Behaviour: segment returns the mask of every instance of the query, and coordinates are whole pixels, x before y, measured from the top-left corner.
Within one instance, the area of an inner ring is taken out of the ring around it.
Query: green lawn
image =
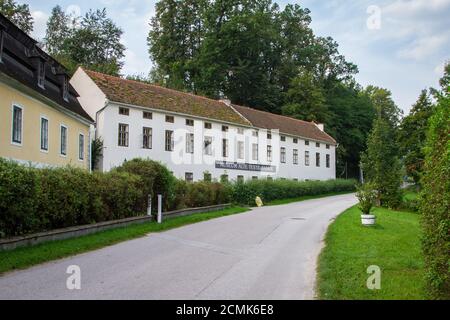
[[[329,229],[326,238],[326,246],[319,257],[317,290],[319,299],[364,299],[424,299],[423,282],[423,261],[420,242],[421,232],[418,214],[407,212],[400,212],[379,208],[375,209],[374,213],[377,217],[377,227],[362,227],[360,219],[360,213],[356,206],[339,216]],[[366,270],[370,265],[378,265],[381,269],[381,290],[368,290],[365,284],[369,276]]]
[[[35,246],[19,248],[11,251],[4,251],[0,252],[0,274],[9,271],[17,269],[22,269],[45,262],[66,257],[112,245],[123,241],[141,237],[152,232],[158,232],[179,227],[186,225],[216,218],[245,212],[250,209],[237,206],[223,210],[214,212],[196,214],[188,216],[178,217],[166,219],[161,225],[154,222],[150,222],[142,224],[137,224],[126,227],[108,230],[98,233],[76,238],[44,243]]]
[[[294,198],[284,199],[278,200],[274,200],[264,204],[266,206],[274,206],[288,204],[296,202],[299,202],[307,200],[316,199],[333,196],[354,193],[354,191],[348,192],[350,191],[346,191],[342,192],[335,192],[326,194],[309,196],[305,196]]]

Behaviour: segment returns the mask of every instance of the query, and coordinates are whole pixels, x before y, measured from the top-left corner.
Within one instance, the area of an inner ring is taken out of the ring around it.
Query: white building
[[[178,177],[188,180],[219,179],[226,178],[230,180],[268,178],[280,178],[302,180],[320,180],[335,179],[335,157],[336,141],[324,132],[324,126],[230,104],[226,101],[218,101],[153,85],[127,80],[90,71],[79,68],[70,82],[80,95],[79,102],[96,123],[95,136],[102,138],[104,145],[103,155],[99,162],[99,170],[106,171],[121,165],[124,161],[136,158],[147,158],[162,162]]]

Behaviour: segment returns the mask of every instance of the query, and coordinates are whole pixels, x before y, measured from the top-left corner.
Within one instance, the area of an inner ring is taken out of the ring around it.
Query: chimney
[[[316,126],[323,132],[324,132],[324,124],[320,123],[315,123]]]

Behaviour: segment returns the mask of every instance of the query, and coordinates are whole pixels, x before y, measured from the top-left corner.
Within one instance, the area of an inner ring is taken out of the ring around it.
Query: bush
[[[176,196],[175,191],[176,179],[173,175],[165,166],[158,162],[150,160],[139,159],[135,159],[126,162],[121,166],[116,168],[112,171],[119,172],[125,172],[137,175],[143,180],[143,191],[146,196],[151,195],[152,197],[152,203],[157,204],[157,195],[160,194],[163,196],[163,210],[168,210],[173,207]]]
[[[422,214],[423,236],[423,244],[425,263],[427,290],[431,298],[438,299],[450,299],[450,274],[449,270],[450,252],[450,144],[449,136],[450,128],[450,97],[442,97],[436,108],[435,113],[430,120],[425,151],[425,160],[423,177],[421,182],[422,190],[420,197],[420,213]]]
[[[374,185],[370,183],[367,183],[357,187],[357,194],[356,194],[359,201],[359,208],[364,215],[370,215],[372,207],[374,206],[374,203],[377,197],[377,192],[375,189]]]
[[[337,192],[355,191],[355,180],[349,180],[337,179],[339,180],[319,181],[309,181],[299,182],[291,180],[255,180],[244,182],[239,182],[233,185],[232,196],[234,202],[247,205],[255,205],[255,198],[258,196],[266,203],[274,200],[289,199],[305,196],[310,196],[326,194]]]

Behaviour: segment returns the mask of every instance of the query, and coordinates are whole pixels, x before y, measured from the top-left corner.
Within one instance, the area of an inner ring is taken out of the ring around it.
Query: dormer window
[[[69,102],[69,81],[67,76],[64,76],[63,81],[63,99],[67,102]]]
[[[38,80],[38,86],[42,88],[43,89],[45,89],[45,61],[44,61],[41,59],[39,59],[38,66],[38,72],[37,76]]]

